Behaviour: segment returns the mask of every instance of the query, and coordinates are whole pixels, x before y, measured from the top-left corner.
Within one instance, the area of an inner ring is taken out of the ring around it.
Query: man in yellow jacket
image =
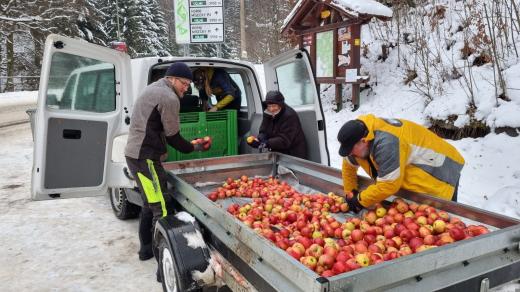
[[[464,164],[464,159],[456,148],[426,128],[413,122],[402,119],[383,119],[368,113],[344,124],[338,133],[338,140],[341,144],[339,154],[343,157],[342,174],[345,194],[352,193],[353,197],[348,200],[350,209],[355,212],[379,202],[396,193],[402,188],[414,192],[427,194],[447,200],[456,201],[459,178]],[[360,165],[376,182],[358,193],[357,170]]]

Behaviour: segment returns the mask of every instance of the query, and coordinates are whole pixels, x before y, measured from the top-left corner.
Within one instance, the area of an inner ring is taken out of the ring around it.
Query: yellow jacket
[[[368,133],[365,139],[370,142],[370,158],[376,171],[372,171],[368,160],[349,156],[343,159],[342,171],[344,190],[347,193],[357,188],[357,170],[360,165],[376,182],[360,193],[358,198],[361,205],[368,207],[394,194],[401,188],[414,192],[427,194],[448,200],[452,198],[454,191],[460,177],[460,172],[464,164],[464,159],[453,146],[426,128],[411,121],[400,119],[388,119],[378,118],[370,114],[357,117],[368,127]]]

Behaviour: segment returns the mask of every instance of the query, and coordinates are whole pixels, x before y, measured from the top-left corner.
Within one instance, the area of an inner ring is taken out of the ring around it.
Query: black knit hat
[[[354,145],[364,137],[368,134],[368,130],[363,122],[359,120],[352,120],[345,123],[341,128],[338,133],[337,138],[341,145],[339,151],[339,155],[343,157],[348,156],[351,152]]]
[[[177,62],[170,65],[170,66],[167,70],[165,76],[177,77],[186,79],[193,80],[193,75],[190,69],[185,63],[181,62]]]
[[[284,103],[284,97],[281,92],[277,91],[269,91],[266,95],[265,103],[268,104],[274,104],[283,105]]]

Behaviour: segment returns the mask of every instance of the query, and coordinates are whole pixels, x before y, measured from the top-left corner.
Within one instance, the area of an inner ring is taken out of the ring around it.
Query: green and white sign
[[[181,44],[190,44],[190,31],[189,8],[189,0],[174,0],[175,22],[176,43]]]
[[[176,43],[180,44],[201,43],[219,43],[224,41],[223,0],[174,0],[175,16]]]
[[[192,25],[196,24],[219,23],[223,23],[222,7],[206,7],[202,8],[190,8],[190,21]]]
[[[317,46],[316,51],[316,77],[332,77],[334,72],[333,61],[333,31],[325,31],[327,32],[316,33],[316,42]]]
[[[204,43],[223,42],[223,23],[219,24],[202,24],[198,25],[192,24],[191,27],[191,43]]]
[[[223,5],[223,0],[190,0],[190,7],[203,7],[214,6],[218,6],[222,7]]]

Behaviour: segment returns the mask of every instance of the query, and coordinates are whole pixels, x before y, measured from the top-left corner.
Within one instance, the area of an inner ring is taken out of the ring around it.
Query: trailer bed
[[[183,208],[194,216],[210,234],[210,244],[219,252],[259,291],[432,291],[436,290],[455,291],[481,291],[520,278],[520,221],[459,203],[437,199],[426,195],[404,192],[397,194],[409,201],[427,204],[456,216],[466,223],[485,225],[490,229],[490,233],[435,248],[327,278],[321,277],[266,239],[225,211],[230,202],[247,203],[247,198],[230,198],[217,202],[211,201],[205,196],[229,177],[237,178],[243,175],[254,177],[278,176],[297,188],[306,188],[313,191],[325,193],[343,194],[341,172],[336,169],[278,153],[264,153],[166,163],[164,167],[169,171],[169,181],[175,189],[174,198]],[[360,177],[361,190],[370,183],[368,179]],[[350,213],[342,216],[354,216]]]

